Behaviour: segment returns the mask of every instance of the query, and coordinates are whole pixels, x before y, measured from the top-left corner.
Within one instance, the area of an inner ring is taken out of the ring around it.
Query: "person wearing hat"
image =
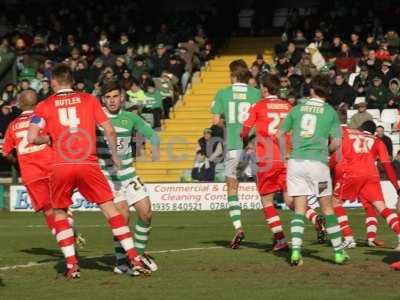
[[[389,83],[390,80],[394,77],[395,77],[391,69],[392,64],[391,63],[390,61],[386,60],[385,59],[382,64],[379,75],[382,79],[382,84],[387,87]]]
[[[372,82],[371,78],[370,77],[369,70],[368,66],[364,65],[363,64],[360,68],[360,74],[355,77],[353,85],[357,97],[365,97],[366,93],[366,90],[371,86]]]
[[[151,57],[152,67],[153,76],[158,77],[160,76],[162,71],[165,70],[168,64],[169,60],[169,54],[167,53],[167,49],[165,45],[161,43],[159,44],[158,44],[156,48],[156,53]]]
[[[365,97],[357,97],[355,100],[354,106],[357,110],[357,113],[356,113],[351,117],[350,121],[349,128],[356,129],[358,129],[365,121],[369,120],[373,120],[373,118],[371,114],[367,112],[367,105]]]
[[[389,92],[387,88],[382,84],[382,78],[376,75],[373,79],[373,83],[370,89],[369,88],[366,94],[367,105],[368,109],[378,109],[382,110],[387,104],[389,100]]]
[[[279,76],[284,76],[287,74],[287,70],[288,70],[290,63],[289,65],[288,59],[284,53],[280,53],[277,57],[277,64],[276,62],[275,68],[279,74]]]

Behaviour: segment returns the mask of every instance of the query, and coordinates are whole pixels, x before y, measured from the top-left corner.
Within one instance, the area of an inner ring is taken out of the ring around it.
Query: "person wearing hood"
[[[389,100],[387,106],[387,108],[395,109],[399,109],[400,107],[400,81],[398,78],[394,78],[390,80],[389,85]]]
[[[316,66],[317,70],[321,70],[322,68],[326,63],[326,62],[315,43],[310,43],[305,50],[305,52],[310,54],[311,58],[311,62]]]

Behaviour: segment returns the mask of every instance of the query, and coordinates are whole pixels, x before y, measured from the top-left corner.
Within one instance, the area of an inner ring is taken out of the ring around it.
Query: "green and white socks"
[[[342,235],[338,221],[336,215],[327,215],[325,216],[326,224],[326,229],[328,237],[330,240],[333,248],[335,252],[340,252],[342,249]]]
[[[139,255],[143,254],[147,246],[150,231],[151,227],[150,228],[151,222],[147,223],[142,220],[139,217],[135,225],[134,234],[134,245]]]
[[[339,224],[336,215],[325,215],[326,223],[326,230],[329,238],[331,242],[333,248],[335,252],[340,252],[342,249],[342,236]],[[294,215],[291,221],[291,226],[292,248],[294,250],[301,250],[303,242],[304,234],[304,215],[300,214],[294,214]]]
[[[238,195],[229,195],[228,198],[229,214],[233,225],[236,231],[237,230],[242,228],[241,215],[241,209],[240,204],[238,199]]]
[[[305,216],[301,214],[297,214],[295,213],[291,221],[291,229],[292,249],[295,250],[301,250],[303,242],[304,234],[304,220]]]

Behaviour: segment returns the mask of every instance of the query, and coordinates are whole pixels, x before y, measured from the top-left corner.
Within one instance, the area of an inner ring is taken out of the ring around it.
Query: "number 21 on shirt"
[[[246,102],[240,102],[232,101],[227,105],[229,105],[228,110],[228,123],[231,124],[239,123],[242,124],[248,118],[251,105],[250,103]]]

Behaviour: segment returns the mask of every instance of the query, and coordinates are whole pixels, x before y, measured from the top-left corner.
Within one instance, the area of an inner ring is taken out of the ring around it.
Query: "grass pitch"
[[[396,245],[396,238],[381,218],[377,236],[386,241],[386,248],[369,248],[359,244],[358,248],[348,251],[352,259],[345,267],[332,264],[332,253],[329,246],[316,244],[314,231],[310,224],[306,228],[304,258],[304,265],[300,267],[289,267],[286,252],[276,254],[271,252],[271,239],[260,211],[243,211],[243,220],[246,232],[246,240],[238,251],[225,248],[234,233],[226,211],[212,212],[182,212],[155,213],[148,251],[155,257],[160,269],[148,278],[134,278],[112,273],[113,262],[111,233],[103,217],[98,213],[76,213],[75,218],[79,230],[87,239],[87,245],[80,253],[82,279],[75,281],[66,281],[56,275],[63,270],[63,263],[55,242],[45,226],[42,216],[28,213],[0,212],[0,299],[41,299],[97,299],[219,299],[286,299],[400,299],[399,290],[400,272],[391,271],[387,264],[400,259],[400,255],[390,249]],[[359,242],[365,238],[364,217],[362,210],[350,210],[350,220]],[[290,212],[282,212],[285,231],[289,233]]]

